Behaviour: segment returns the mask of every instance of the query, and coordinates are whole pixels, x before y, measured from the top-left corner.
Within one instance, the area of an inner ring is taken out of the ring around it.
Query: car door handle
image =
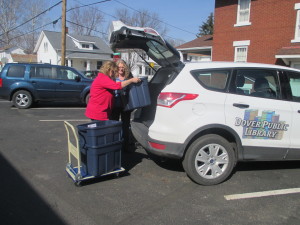
[[[233,106],[236,107],[244,109],[245,108],[249,108],[249,105],[245,104],[235,103],[233,103]]]

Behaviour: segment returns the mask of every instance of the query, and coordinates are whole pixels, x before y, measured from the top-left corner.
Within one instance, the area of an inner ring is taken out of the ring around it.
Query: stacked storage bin
[[[83,169],[88,175],[95,176],[99,176],[103,174],[108,173],[121,168],[121,159],[122,137],[122,122],[110,120],[105,121],[97,121],[77,126],[79,137],[79,141],[81,156],[81,160]]]

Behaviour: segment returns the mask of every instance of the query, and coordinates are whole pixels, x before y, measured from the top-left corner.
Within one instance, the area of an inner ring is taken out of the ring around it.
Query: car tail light
[[[166,146],[162,144],[154,143],[156,142],[149,142],[151,141],[148,142],[151,147],[156,149],[163,150],[167,147]]]
[[[188,100],[192,100],[199,96],[198,95],[198,94],[180,93],[167,92],[163,92],[158,96],[157,105],[159,106],[171,108],[179,102],[182,101]]]
[[[3,81],[1,77],[0,79],[0,87],[4,86],[3,85]]]

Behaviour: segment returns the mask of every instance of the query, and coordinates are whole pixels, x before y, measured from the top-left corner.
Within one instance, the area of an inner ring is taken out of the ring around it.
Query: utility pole
[[[61,41],[61,65],[64,66],[65,64],[66,47],[66,4],[67,0],[62,0],[62,24]]]

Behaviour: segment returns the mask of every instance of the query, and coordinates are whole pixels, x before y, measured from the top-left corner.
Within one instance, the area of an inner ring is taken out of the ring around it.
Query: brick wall
[[[233,41],[239,41],[250,40],[250,44],[248,47],[248,51],[247,62],[254,62],[276,64],[282,64],[281,60],[276,60],[275,56],[277,51],[283,47],[296,45],[300,46],[300,44],[290,42],[294,39],[296,18],[296,10],[294,10],[295,3],[299,3],[299,0],[251,0],[250,17],[251,25],[247,26],[233,27],[236,22],[238,0],[216,0],[215,11],[214,33],[212,59],[214,61],[234,61],[234,50]]]

